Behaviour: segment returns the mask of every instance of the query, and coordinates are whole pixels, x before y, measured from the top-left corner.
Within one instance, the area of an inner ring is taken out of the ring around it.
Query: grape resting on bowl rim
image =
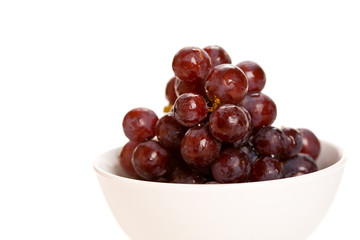
[[[131,110],[125,115],[122,123],[124,132],[129,141],[124,145],[119,156],[119,162],[125,172],[133,178],[152,181],[175,183],[207,184],[253,182],[271,180],[297,176],[314,172],[318,170],[316,160],[320,152],[320,141],[312,131],[306,128],[276,127],[272,125],[277,115],[276,105],[270,97],[262,92],[266,82],[266,75],[260,65],[252,61],[244,61],[234,65],[228,53],[221,46],[214,45],[203,48],[193,47],[184,47],[175,54],[172,64],[174,75],[166,84],[165,95],[169,103],[164,109],[165,114],[160,119],[153,110],[145,108],[136,108]]]

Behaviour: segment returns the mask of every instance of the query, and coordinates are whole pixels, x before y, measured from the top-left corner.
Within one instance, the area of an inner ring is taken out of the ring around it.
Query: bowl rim
[[[178,183],[158,182],[131,178],[117,175],[104,170],[100,166],[99,162],[103,161],[102,156],[106,154],[122,148],[124,146],[117,147],[107,151],[97,156],[93,162],[93,168],[97,174],[110,179],[117,181],[147,185],[152,186],[162,186],[181,187],[185,187],[191,188],[195,187],[199,188],[210,188],[203,186],[213,186],[211,188],[216,188],[220,186],[223,188],[226,187],[244,187],[265,186],[282,183],[283,184],[297,182],[311,181],[311,179],[331,174],[344,166],[347,160],[347,157],[342,148],[332,142],[325,140],[320,139],[321,144],[325,144],[330,146],[336,150],[340,157],[340,159],[335,163],[325,168],[312,173],[302,175],[294,177],[286,178],[264,181],[253,182],[233,183],[211,184],[200,184]]]

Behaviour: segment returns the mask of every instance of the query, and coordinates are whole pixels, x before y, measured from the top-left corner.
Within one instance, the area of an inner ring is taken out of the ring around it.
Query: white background
[[[348,154],[347,167],[336,198],[327,216],[310,239],[315,240],[342,239],[360,239],[358,228],[360,210],[359,185],[359,110],[360,16],[356,1],[238,1],[95,1],[89,0],[35,1],[0,1],[0,224],[0,239],[128,239],[116,223],[103,197],[92,168],[92,161],[97,155],[127,142],[120,126],[126,112],[135,107],[148,107],[160,114],[166,103],[164,95],[165,84],[172,75],[171,62],[175,53],[184,46],[205,46],[215,44],[225,47],[235,63],[245,60],[257,61],[267,73],[267,84],[263,92],[271,96],[278,106],[277,126],[304,127],[312,129],[319,137],[339,144]]]

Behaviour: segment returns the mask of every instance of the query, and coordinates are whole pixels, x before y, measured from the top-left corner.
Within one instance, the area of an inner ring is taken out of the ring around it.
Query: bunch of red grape
[[[123,119],[123,131],[130,141],[123,147],[119,157],[120,164],[128,175],[141,179],[155,181],[178,183],[234,183],[270,180],[296,176],[313,172],[318,169],[315,161],[320,151],[320,142],[313,132],[307,129],[279,128],[272,126],[277,114],[277,109],[273,100],[262,92],[266,82],[266,77],[264,71],[257,63],[250,61],[244,61],[235,65],[231,65],[231,59],[227,52],[220,46],[209,46],[204,48],[192,47],[186,47],[178,51],[173,59],[172,66],[175,76],[168,81],[166,88],[166,97],[170,105],[164,109],[168,113],[159,119],[152,110],[144,108],[137,108],[128,112]]]

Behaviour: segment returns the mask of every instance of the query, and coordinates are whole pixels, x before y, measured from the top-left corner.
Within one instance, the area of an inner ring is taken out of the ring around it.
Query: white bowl
[[[345,157],[342,151],[332,143],[321,141],[322,150],[317,161],[320,170],[311,174],[290,178],[269,181],[231,184],[179,184],[143,181],[127,178],[118,163],[117,157],[121,148],[114,149],[98,157],[94,164],[94,168],[106,199],[118,223],[132,240],[229,240],[237,239],[252,240],[290,240],[304,240],[313,232],[324,217],[335,197],[345,164]]]

